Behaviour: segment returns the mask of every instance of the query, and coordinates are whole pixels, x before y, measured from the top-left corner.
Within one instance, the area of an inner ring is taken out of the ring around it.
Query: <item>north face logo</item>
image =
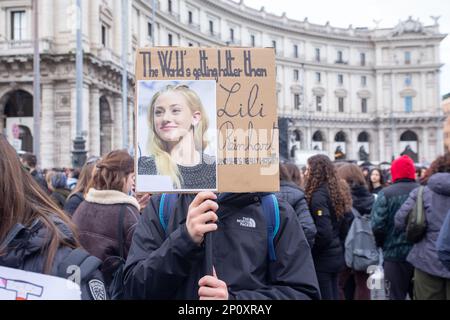
[[[256,224],[254,219],[246,217],[241,218],[243,219],[237,219],[237,222],[241,225],[239,226],[251,228],[256,228]]]

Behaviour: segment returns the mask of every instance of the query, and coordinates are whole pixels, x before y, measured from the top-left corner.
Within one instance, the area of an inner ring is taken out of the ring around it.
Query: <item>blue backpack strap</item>
[[[170,216],[171,215],[177,199],[177,194],[162,194],[160,201],[159,208],[159,218],[161,225],[166,233],[167,227],[169,222]]]
[[[274,244],[274,240],[278,232],[280,223],[280,218],[278,200],[274,194],[270,194],[262,197],[261,201],[263,208],[263,212],[265,216],[267,224],[268,243],[269,255],[270,261],[276,261],[276,256]]]

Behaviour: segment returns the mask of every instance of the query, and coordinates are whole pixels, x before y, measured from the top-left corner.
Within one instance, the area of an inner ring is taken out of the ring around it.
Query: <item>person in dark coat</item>
[[[33,178],[41,187],[46,193],[49,193],[49,189],[46,181],[43,175],[36,167],[37,163],[37,159],[35,155],[30,153],[25,153],[22,157],[22,163],[25,167],[30,173]]]
[[[366,180],[360,167],[354,164],[344,164],[337,169],[338,176],[342,179],[344,179],[351,188],[352,204],[353,208],[358,211],[361,216],[370,216],[375,197],[369,191],[366,182]],[[352,298],[355,300],[370,300],[370,293],[367,286],[367,280],[369,275],[364,271],[358,271],[347,268],[341,273],[339,279],[339,286],[341,298],[343,298],[343,293],[346,282],[353,277],[355,285],[355,290]]]
[[[421,240],[414,244],[407,257],[407,261],[414,266],[414,295],[417,300],[450,300],[450,271],[446,269],[439,259],[437,254],[436,243],[442,225],[450,209],[450,154],[447,154],[436,159],[431,165],[422,182],[426,184],[423,191],[423,203],[425,219],[427,227],[424,236]],[[395,216],[395,227],[400,232],[405,232],[409,213],[417,203],[418,188],[411,192],[407,200],[398,211]]]
[[[63,209],[65,205],[66,200],[70,193],[70,190],[66,188],[67,177],[66,177],[65,173],[59,172],[57,172],[52,175],[50,180],[51,182],[50,188],[51,192],[50,198],[58,205],[60,209]]]
[[[292,208],[283,200],[279,200],[279,213],[280,217],[279,230],[274,240],[276,261],[269,261],[266,222],[262,211],[261,198],[265,194],[255,193],[246,193],[240,194],[228,193],[216,195],[211,192],[201,192],[195,196],[186,194],[179,195],[165,233],[159,218],[160,196],[153,196],[149,204],[144,211],[135,232],[125,268],[125,297],[132,299],[296,299],[319,299],[320,295],[311,254],[304,233]],[[204,237],[207,232],[211,232],[214,276],[206,275]]]
[[[88,159],[86,163],[83,167],[79,176],[79,178],[75,187],[72,191],[68,197],[64,206],[64,211],[72,216],[78,207],[84,200],[84,194],[87,193],[88,184],[89,184],[92,177],[93,171],[94,173],[96,163],[101,159],[97,157],[93,157]]]
[[[392,163],[391,170],[393,184],[379,192],[378,196],[373,206],[371,216],[372,230],[378,247],[383,248],[385,278],[388,284],[389,290],[389,299],[394,300],[404,300],[408,293],[412,298],[412,286],[413,266],[406,259],[413,245],[407,241],[405,232],[400,232],[394,228],[394,218],[397,211],[401,207],[408,197],[411,191],[419,186],[415,179],[415,169],[414,164],[410,158],[406,155],[398,158]]]
[[[102,275],[98,269],[101,263],[97,258],[90,256],[80,248],[74,227],[70,220],[53,202],[41,187],[25,169],[23,169],[13,147],[9,144],[4,136],[0,134],[0,170],[1,174],[0,185],[0,266],[69,279],[73,272],[67,273],[67,265],[71,265],[74,260],[69,259],[74,255],[82,255],[85,259],[76,265],[80,267],[80,286],[82,299],[106,299],[107,297]]]
[[[103,261],[102,270],[108,288],[113,278],[113,274],[117,266],[117,261],[116,257],[120,256],[121,249],[119,245],[119,215],[123,209],[123,224],[120,228],[124,238],[123,252],[125,260],[129,250],[133,233],[140,216],[140,205],[134,197],[128,195],[134,187],[134,163],[133,159],[126,150],[117,150],[109,153],[98,162],[84,201],[79,205],[72,218],[78,230],[81,245],[90,253]]]
[[[292,206],[296,213],[304,232],[310,246],[312,248],[314,244],[314,241],[317,230],[315,226],[314,221],[311,215],[306,201],[304,192],[300,188],[292,179],[292,178],[289,174],[285,164],[280,164],[280,192],[276,193],[277,197],[285,200]]]
[[[308,159],[307,168],[305,193],[307,201],[317,229],[314,247],[312,248],[312,252],[321,292],[322,298],[328,300],[339,300],[338,285],[338,274],[345,266],[343,243],[350,224],[345,217],[347,212],[351,211],[351,198],[350,205],[344,200],[347,196],[343,186],[345,182],[341,182],[338,178],[332,162],[326,155],[316,155]]]

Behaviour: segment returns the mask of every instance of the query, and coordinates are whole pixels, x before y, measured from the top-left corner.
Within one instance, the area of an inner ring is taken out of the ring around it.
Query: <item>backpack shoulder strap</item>
[[[159,205],[159,218],[161,225],[166,233],[169,221],[169,220],[175,206],[178,195],[176,194],[166,194],[166,193],[161,195],[161,197]]]
[[[425,219],[424,214],[423,196],[424,190],[425,187],[422,184],[419,188],[418,192],[417,201],[417,221],[419,224],[423,224]]]
[[[272,194],[263,196],[261,200],[263,208],[263,211],[267,224],[268,244],[270,261],[276,261],[276,256],[274,244],[274,240],[278,232],[280,223],[280,218],[278,200],[274,194]]]
[[[118,239],[119,253],[121,258],[123,259],[125,258],[124,249],[125,244],[124,237],[124,219],[126,207],[126,205],[122,204],[120,209],[118,221],[118,230],[117,228],[118,235]]]
[[[67,278],[71,273],[70,266],[78,266],[80,269],[80,279],[85,279],[91,274],[99,268],[102,263],[101,260],[91,255],[86,251],[80,248],[77,248],[72,250],[64,260],[59,264],[57,274],[58,277]]]

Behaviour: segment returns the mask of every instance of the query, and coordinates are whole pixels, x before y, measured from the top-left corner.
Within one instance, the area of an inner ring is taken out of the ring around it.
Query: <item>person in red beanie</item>
[[[398,180],[401,179],[406,179],[415,180],[416,178],[416,172],[414,164],[411,158],[406,155],[403,155],[395,160],[392,164],[391,167],[391,171],[392,179],[394,183]]]
[[[412,299],[412,279],[414,270],[412,265],[406,261],[407,256],[412,248],[412,244],[406,240],[406,234],[395,229],[395,215],[397,211],[407,199],[411,191],[419,186],[415,179],[415,167],[413,161],[408,156],[404,155],[394,160],[391,166],[391,172],[393,184],[385,188],[379,192],[377,199],[372,209],[371,216],[372,229],[377,245],[383,249],[385,278],[387,282],[386,288],[389,299],[394,300],[404,300],[408,294]]]

